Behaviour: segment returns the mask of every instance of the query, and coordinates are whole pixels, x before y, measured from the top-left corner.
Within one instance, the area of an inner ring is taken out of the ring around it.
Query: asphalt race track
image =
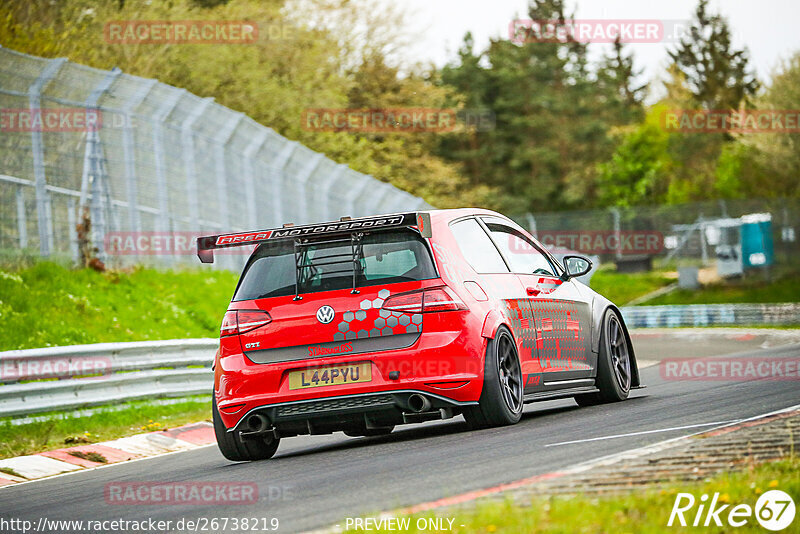
[[[656,364],[641,371],[646,389],[634,391],[627,402],[581,409],[571,399],[527,405],[522,421],[516,426],[471,432],[460,417],[448,421],[400,427],[390,436],[378,438],[349,438],[340,433],[327,436],[307,436],[283,440],[275,458],[264,462],[235,464],[225,460],[214,446],[101,468],[0,489],[0,517],[32,520],[35,524],[40,518],[98,520],[129,519],[169,520],[232,517],[279,518],[279,532],[296,532],[342,523],[344,518],[363,516],[549,472],[584,461],[708,429],[714,425],[673,430],[678,427],[733,421],[800,404],[798,381],[757,380],[740,382],[664,381]],[[255,482],[259,488],[259,503],[248,505],[107,505],[104,496],[105,484],[136,481],[169,482],[211,481],[226,482]],[[738,357],[796,357],[800,351],[800,343],[763,349],[755,342],[729,342],[726,346],[712,340],[683,343],[678,351],[667,340],[645,339],[635,342],[638,358],[653,361],[665,357],[718,355],[722,345]],[[636,435],[588,441],[584,440],[632,433]]]

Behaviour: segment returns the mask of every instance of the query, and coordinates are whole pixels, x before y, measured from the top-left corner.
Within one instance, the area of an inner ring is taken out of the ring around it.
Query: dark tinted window
[[[475,219],[466,219],[452,224],[450,227],[454,235],[462,254],[477,273],[505,273],[509,272],[502,258],[486,233]]]
[[[508,226],[485,221],[493,239],[508,261],[513,272],[524,274],[539,274],[552,276],[556,274],[553,267],[547,257],[522,233]]]
[[[290,295],[295,294],[295,271],[297,270],[300,293],[341,289],[352,287],[354,265],[352,248],[348,237],[322,240],[300,249],[300,267],[295,269],[295,252],[292,240],[261,244],[248,262],[234,301]],[[423,240],[411,230],[376,232],[364,236],[362,240],[362,254],[358,260],[356,272],[356,285],[360,287],[372,285],[436,278],[436,274],[431,257]]]

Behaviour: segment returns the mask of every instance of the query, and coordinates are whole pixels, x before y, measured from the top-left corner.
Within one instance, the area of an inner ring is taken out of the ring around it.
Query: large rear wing
[[[343,218],[338,221],[297,226],[285,225],[280,228],[198,237],[197,242],[197,255],[202,263],[214,263],[214,249],[251,245],[284,239],[300,239],[333,235],[344,235],[370,231],[394,229],[402,227],[416,226],[422,237],[431,238],[430,214],[426,212],[407,212],[409,213],[394,214],[357,218]]]

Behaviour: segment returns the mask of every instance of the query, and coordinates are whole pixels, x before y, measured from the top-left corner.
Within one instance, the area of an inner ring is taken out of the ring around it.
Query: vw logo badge
[[[334,309],[328,305],[324,305],[318,309],[316,313],[316,317],[319,322],[323,324],[327,324],[333,321],[335,314]]]

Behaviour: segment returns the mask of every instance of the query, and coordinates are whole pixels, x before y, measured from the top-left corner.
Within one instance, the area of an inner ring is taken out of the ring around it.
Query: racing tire
[[[275,438],[253,439],[244,441],[240,439],[238,431],[229,432],[222,421],[218,410],[215,396],[212,395],[212,415],[215,434],[219,450],[226,459],[237,462],[244,461],[251,461],[269,459],[276,453],[280,442],[280,438]]]
[[[484,383],[478,406],[467,406],[462,413],[469,426],[474,429],[515,424],[521,419],[523,408],[523,384],[520,363],[514,339],[510,332],[505,326],[501,326],[498,330],[495,338],[488,341],[484,369]]]
[[[598,359],[598,372],[596,382],[599,392],[574,397],[579,406],[589,406],[626,400],[630,392],[632,376],[631,366],[630,349],[628,345],[626,332],[618,313],[612,309],[608,309],[605,313],[602,326]]]
[[[383,436],[391,434],[395,427],[390,425],[389,427],[371,428],[372,429],[363,428],[344,430],[344,434],[349,437],[374,437]]]

